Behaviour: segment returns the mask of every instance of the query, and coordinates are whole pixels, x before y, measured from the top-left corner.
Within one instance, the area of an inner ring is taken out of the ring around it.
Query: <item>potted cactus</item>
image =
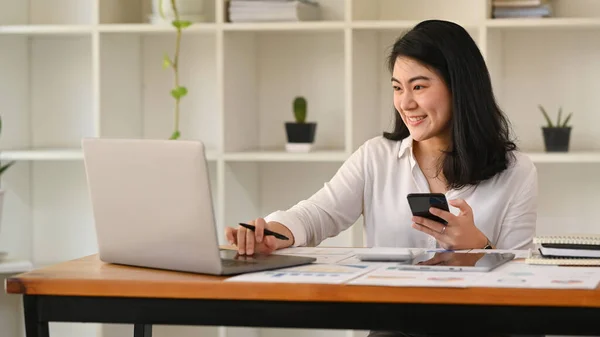
[[[305,98],[301,96],[299,96],[294,99],[292,106],[295,119],[295,122],[287,122],[285,123],[287,138],[286,150],[292,152],[308,152],[312,150],[316,131],[317,124],[313,122],[306,122],[307,112],[307,102]]]
[[[556,124],[553,123],[548,114],[542,105],[537,105],[545,118],[547,124],[542,130],[546,152],[568,152],[571,132],[571,126],[568,125],[569,120],[571,119],[572,113],[567,116],[564,121],[561,120],[562,114],[562,107],[559,108]]]
[[[2,211],[3,209],[5,191],[0,187],[0,232],[1,230]],[[2,177],[2,176],[14,163],[14,161],[12,161],[5,164],[0,163],[0,181]],[[2,125],[2,120],[0,116],[0,133],[1,135]]]

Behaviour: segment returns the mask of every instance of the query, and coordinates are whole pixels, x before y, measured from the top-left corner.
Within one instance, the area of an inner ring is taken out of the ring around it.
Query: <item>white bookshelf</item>
[[[497,98],[511,120],[521,147],[538,165],[540,187],[539,234],[579,231],[600,232],[599,224],[593,222],[600,180],[596,178],[600,165],[599,101],[600,83],[600,0],[554,0],[556,17],[540,19],[491,19],[489,0],[321,0],[323,20],[316,22],[248,23],[225,23],[226,4],[220,0],[206,0],[207,20],[184,31],[181,61],[181,82],[189,88],[189,95],[182,100],[182,137],[206,142],[221,243],[224,226],[264,215],[276,209],[284,209],[317,191],[363,141],[390,129],[392,114],[392,92],[384,62],[392,42],[405,30],[426,18],[448,19],[463,24],[481,48],[490,69]],[[0,235],[0,251],[8,251],[11,257],[40,266],[96,253],[95,235],[80,146],[81,137],[113,137],[168,138],[172,130],[172,71],[161,69],[162,54],[174,51],[174,30],[168,25],[149,25],[146,19],[151,9],[151,0],[0,0],[0,110],[5,126],[0,141],[0,161],[14,160],[18,162],[3,178],[2,185],[7,191]],[[197,327],[157,327],[154,336],[281,336],[363,336],[365,332]],[[286,153],[283,122],[292,120],[291,102],[297,94],[308,99],[308,120],[318,122],[315,152],[303,154]],[[539,102],[554,114],[560,106],[574,113],[570,153],[544,153],[540,127],[544,121],[536,106]],[[51,324],[52,337],[114,337],[132,334],[131,326],[84,324]],[[9,337],[23,336],[20,300],[4,295],[0,297],[0,324]],[[348,231],[326,241],[326,245],[362,245],[361,220]]]

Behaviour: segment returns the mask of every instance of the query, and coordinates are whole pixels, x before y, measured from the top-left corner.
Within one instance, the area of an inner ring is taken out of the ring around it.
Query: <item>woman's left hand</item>
[[[457,207],[460,211],[457,216],[451,213],[434,207],[430,208],[430,213],[444,219],[449,224],[445,225],[436,221],[416,216],[412,218],[413,222],[412,227],[416,229],[432,236],[439,242],[441,247],[445,249],[457,250],[464,249],[479,249],[484,247],[488,241],[487,237],[475,226],[472,210],[466,201],[462,199],[449,200],[450,205]]]

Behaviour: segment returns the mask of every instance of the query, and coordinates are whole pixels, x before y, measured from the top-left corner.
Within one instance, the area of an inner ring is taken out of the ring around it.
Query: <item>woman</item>
[[[509,123],[495,101],[488,71],[480,51],[468,33],[461,27],[453,23],[439,20],[428,20],[420,23],[396,41],[388,59],[395,112],[395,127],[393,131],[367,141],[346,161],[328,183],[308,199],[300,202],[287,210],[275,212],[250,222],[257,227],[254,232],[241,228],[226,228],[226,238],[237,246],[240,254],[268,253],[289,246],[314,246],[348,228],[363,214],[365,222],[367,246],[376,246],[461,249],[481,248],[521,249],[530,247],[535,232],[537,205],[537,173],[534,165],[526,156],[518,152],[510,137]],[[445,194],[451,206],[449,213],[432,208],[431,212],[447,221],[447,227],[438,222],[412,216],[406,197],[415,192],[437,192]],[[281,233],[291,238],[288,242],[262,235],[265,228]]]

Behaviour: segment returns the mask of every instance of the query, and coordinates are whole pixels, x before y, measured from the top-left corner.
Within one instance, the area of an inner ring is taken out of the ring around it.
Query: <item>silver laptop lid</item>
[[[107,262],[156,268],[217,274],[222,271],[211,195],[210,182],[203,144],[199,141],[130,139],[89,139],[82,139],[85,167],[94,216],[100,259]]]

